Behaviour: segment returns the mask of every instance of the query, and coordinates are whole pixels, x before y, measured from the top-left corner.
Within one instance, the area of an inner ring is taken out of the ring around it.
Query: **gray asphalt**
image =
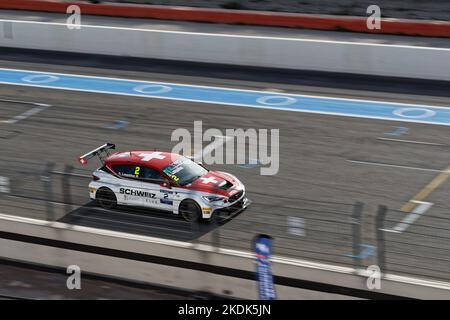
[[[277,240],[276,253],[339,264],[351,264],[352,260],[346,256],[351,250],[350,216],[354,201],[364,202],[364,243],[374,244],[374,215],[379,204],[397,210],[436,176],[437,172],[354,163],[347,160],[353,160],[441,170],[448,166],[448,127],[331,116],[173,101],[2,85],[0,89],[0,98],[51,104],[50,108],[15,124],[0,123],[1,138],[0,175],[11,178],[11,193],[0,196],[0,212],[47,219],[44,188],[40,178],[45,162],[56,162],[55,171],[64,171],[65,165],[74,165],[76,176],[72,176],[70,198],[61,189],[63,175],[54,175],[53,196],[55,218],[64,221],[117,230],[202,242],[219,241],[222,246],[251,249],[251,239],[257,231],[274,235]],[[254,204],[246,211],[234,219],[220,226],[190,226],[177,217],[133,209],[120,209],[114,212],[104,212],[94,206],[88,198],[87,187],[90,173],[98,164],[94,161],[82,168],[76,161],[78,156],[107,141],[116,143],[119,149],[137,149],[154,148],[169,151],[174,144],[170,140],[172,130],[179,128],[192,129],[194,120],[203,120],[204,128],[280,128],[280,172],[274,176],[260,176],[258,168],[242,168],[236,165],[212,166],[238,175],[246,185]],[[394,263],[389,269],[425,276],[448,279],[449,225],[447,217],[449,183],[445,182],[425,200],[436,204],[418,221],[433,228],[419,230],[435,249],[420,247],[406,234],[394,235],[408,243],[388,256],[388,261]],[[94,74],[152,80],[217,85],[219,81],[205,77],[190,77],[132,71],[49,65],[1,60],[0,67]],[[223,80],[224,86],[269,88],[274,87],[287,92],[310,93],[307,87],[270,83],[237,81]],[[383,141],[377,138],[393,138],[387,134],[395,130],[394,126],[408,127],[409,132],[400,139],[439,143],[446,146],[439,146]],[[29,109],[30,105],[0,101],[0,118],[4,120]],[[288,216],[304,218],[306,235],[301,236],[288,233]],[[347,91],[343,95],[357,98],[382,99],[384,95],[374,92]],[[418,100],[435,105],[450,105],[450,98],[421,96]],[[108,125],[120,119],[129,121],[129,125],[121,130],[106,129]],[[333,90],[315,87],[314,93],[333,94]],[[403,95],[388,94],[390,100],[403,102]],[[421,269],[411,269],[411,258],[419,268],[438,269],[425,272]],[[403,257],[401,253],[415,251],[414,257]],[[373,256],[361,261],[366,264],[373,262]],[[402,217],[396,214],[393,222],[400,221]],[[420,227],[413,225],[409,230]]]
[[[251,250],[251,240],[257,232],[275,235],[276,254],[351,266],[351,213],[355,202],[364,202],[363,221],[363,244],[375,245],[375,215],[380,204],[390,207],[386,228],[392,228],[407,215],[397,211],[440,173],[431,170],[443,170],[449,166],[448,126],[441,126],[363,119],[197,103],[0,85],[0,120],[6,120],[30,109],[30,104],[6,102],[12,100],[51,104],[46,110],[14,124],[0,123],[0,175],[11,180],[11,193],[0,193],[0,212],[40,218],[55,219],[65,222],[181,240],[196,241]],[[253,206],[230,221],[217,225],[190,225],[175,216],[139,209],[122,208],[112,211],[98,209],[88,198],[87,189],[90,174],[97,165],[95,161],[82,168],[76,160],[78,156],[105,142],[115,142],[119,149],[150,149],[170,150],[175,145],[170,140],[171,132],[180,127],[192,131],[195,120],[202,120],[204,128],[255,128],[280,129],[280,172],[274,176],[260,176],[258,168],[243,168],[236,165],[212,166],[237,175],[246,184]],[[448,84],[411,82],[403,79],[382,79],[345,76],[338,78],[334,75],[293,73],[277,71],[233,68],[139,60],[134,65],[116,58],[76,56],[5,50],[0,53],[0,67],[120,77],[135,79],[279,91],[283,92],[425,104],[448,107],[450,103]],[[435,204],[402,234],[387,233],[387,271],[450,281],[450,224],[448,218],[449,181],[445,181],[424,200]],[[67,164],[76,167],[69,181],[70,192],[62,189],[63,175],[53,174],[52,204],[53,214],[49,214],[44,185],[40,178],[44,165],[50,161],[55,163],[54,171],[62,172]],[[293,217],[304,219],[303,230],[290,230],[288,223]],[[130,125],[118,130],[106,128],[117,120],[127,120]],[[408,129],[402,136],[391,136],[397,125]],[[359,262],[365,266],[377,262],[371,254]],[[386,138],[418,141],[426,144],[382,140]]]

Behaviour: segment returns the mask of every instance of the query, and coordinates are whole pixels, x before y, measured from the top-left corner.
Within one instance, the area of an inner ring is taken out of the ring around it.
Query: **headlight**
[[[222,201],[226,200],[226,198],[221,196],[205,196],[201,197],[206,201],[209,202],[213,202]]]

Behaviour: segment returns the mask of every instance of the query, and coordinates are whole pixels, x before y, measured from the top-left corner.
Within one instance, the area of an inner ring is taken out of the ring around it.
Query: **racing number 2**
[[[139,176],[140,171],[140,167],[138,165],[135,169],[134,175],[137,176]]]

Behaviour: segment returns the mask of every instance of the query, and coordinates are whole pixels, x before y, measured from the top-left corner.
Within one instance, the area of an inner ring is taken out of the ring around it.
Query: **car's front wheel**
[[[179,210],[180,213],[186,221],[191,222],[196,222],[200,220],[202,215],[201,209],[200,207],[195,201],[191,200],[185,200],[181,202]]]
[[[116,207],[117,205],[117,199],[113,191],[107,188],[101,188],[97,191],[96,195],[96,199],[100,206],[106,209],[112,209]]]

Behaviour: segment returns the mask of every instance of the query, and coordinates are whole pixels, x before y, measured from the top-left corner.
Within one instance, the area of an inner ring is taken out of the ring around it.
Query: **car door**
[[[137,165],[122,164],[120,165],[114,165],[112,168],[115,173],[121,178],[117,180],[118,184],[115,188],[116,197],[119,204],[131,205],[136,206],[143,206],[143,196],[142,183],[139,177],[141,173],[141,167]]]
[[[171,192],[169,188],[165,188],[160,185],[164,182],[169,182],[158,170],[148,167],[142,167],[141,175],[140,177],[142,185],[142,190],[147,193],[147,197],[145,197],[144,202],[145,207],[151,207],[164,210],[168,210],[172,211],[172,203],[170,197]]]

